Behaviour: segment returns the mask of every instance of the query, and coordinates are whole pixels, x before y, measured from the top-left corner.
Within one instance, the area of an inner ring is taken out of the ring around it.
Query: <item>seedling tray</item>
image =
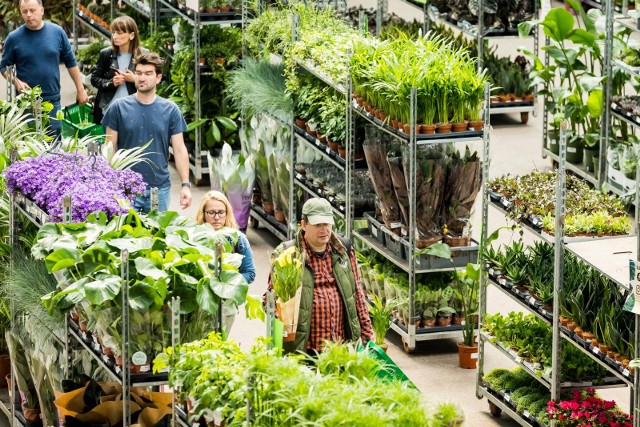
[[[368,230],[370,235],[374,237],[377,241],[383,245],[385,245],[385,234],[382,230],[382,224],[375,219],[375,212],[365,212],[364,216],[368,223]]]
[[[434,269],[445,269],[454,267],[458,268],[460,267],[464,268],[469,263],[476,263],[478,258],[479,245],[477,241],[471,239],[471,245],[460,247],[451,247],[452,256],[451,260],[446,259],[431,255],[427,255],[423,254],[416,256],[416,268],[421,270]],[[405,250],[405,255],[409,253],[409,243],[407,239],[402,239],[402,243]]]

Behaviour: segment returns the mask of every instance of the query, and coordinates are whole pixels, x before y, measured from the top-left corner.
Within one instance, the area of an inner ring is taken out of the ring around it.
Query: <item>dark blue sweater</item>
[[[16,72],[18,79],[24,81],[31,87],[40,86],[42,90],[42,97],[46,100],[55,100],[60,99],[60,75],[59,64],[63,62],[67,68],[76,66],[76,60],[67,36],[61,27],[46,21],[42,29],[34,31],[23,25],[10,33],[6,39],[0,64],[0,73],[4,73],[7,66],[16,65]]]

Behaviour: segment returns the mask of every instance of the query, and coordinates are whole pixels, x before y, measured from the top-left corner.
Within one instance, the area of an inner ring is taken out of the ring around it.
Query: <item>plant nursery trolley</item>
[[[478,0],[477,5],[479,11],[477,24],[470,24],[467,22],[452,22],[451,20],[443,18],[437,8],[431,5],[429,0],[401,0],[402,2],[414,7],[423,13],[424,30],[425,33],[429,31],[431,23],[442,24],[457,31],[459,31],[476,41],[478,48],[479,71],[483,68],[484,52],[485,43],[489,40],[514,39],[520,38],[517,30],[510,30],[499,32],[495,32],[490,30],[480,31],[484,26],[483,0]],[[490,114],[501,114],[520,113],[521,124],[527,124],[529,119],[529,114],[537,115],[537,104],[535,96],[531,99],[513,99],[491,102],[490,110]],[[533,45],[534,52],[538,52],[539,48],[539,42],[538,37],[533,37]],[[538,2],[534,2],[534,16],[538,17]]]
[[[194,58],[194,77],[195,116],[194,121],[197,122],[202,118],[202,105],[203,101],[200,96],[201,90],[201,77],[207,74],[199,64],[201,41],[201,28],[205,25],[214,25],[225,26],[240,25],[244,26],[250,19],[246,2],[245,0],[243,3],[242,13],[232,13],[204,14],[196,10],[191,9],[183,4],[175,5],[167,0],[155,0],[155,6],[152,11],[157,20],[158,11],[170,11],[176,16],[190,24],[193,28]],[[208,174],[207,157],[207,153],[202,150],[203,135],[201,127],[195,128],[195,145],[194,152],[189,154],[190,169],[193,174],[195,184],[199,185],[204,175]]]
[[[365,230],[360,229],[351,233],[366,245],[386,258],[408,274],[409,278],[409,314],[408,325],[404,326],[396,323],[391,323],[391,328],[401,336],[406,354],[415,351],[417,341],[462,337],[462,326],[454,325],[445,327],[417,328],[414,319],[420,314],[415,312],[416,274],[441,271],[451,271],[458,267],[464,268],[468,262],[476,262],[479,249],[478,244],[461,248],[464,255],[453,258],[455,264],[440,259],[436,257],[415,256],[416,249],[416,233],[410,231],[402,243],[402,251],[394,253]],[[409,230],[417,230],[416,214],[417,210],[416,155],[417,146],[425,144],[456,143],[474,142],[482,144],[482,162],[483,176],[488,176],[489,156],[489,83],[485,87],[485,100],[483,112],[484,126],[482,131],[468,131],[446,134],[416,135],[417,109],[417,90],[412,88],[410,100],[410,128],[409,135],[397,130],[379,120],[351,100],[350,104],[352,111],[365,119],[369,124],[390,135],[409,148],[409,168],[408,173],[410,177],[407,188],[409,197]],[[484,238],[480,235],[480,246]],[[353,84],[349,80],[349,89]],[[353,127],[352,120],[349,127]]]
[[[552,310],[543,307],[531,296],[518,293],[515,287],[510,288],[490,270],[483,272],[479,296],[479,313],[481,323],[487,314],[487,286],[495,287],[519,305],[523,312],[533,314],[552,329],[552,367],[550,375],[541,375],[534,365],[520,357],[517,352],[505,347],[486,332],[482,331],[479,336],[479,361],[476,386],[476,394],[478,398],[487,397],[491,414],[498,416],[503,412],[523,426],[544,425],[531,414],[526,411],[518,411],[511,398],[512,390],[495,390],[483,379],[487,346],[491,346],[513,363],[520,367],[534,379],[550,391],[551,399],[557,401],[563,391],[588,387],[597,388],[629,387],[630,393],[631,411],[638,407],[638,372],[632,374],[627,370],[607,362],[598,349],[576,335],[570,330],[560,324],[560,300],[554,297]],[[602,259],[602,239],[586,237],[582,238],[564,238],[564,221],[566,197],[566,178],[565,158],[567,133],[563,129],[560,139],[560,158],[556,191],[555,210],[556,221],[555,236],[542,233],[540,228],[523,220],[520,225],[538,237],[554,245],[554,295],[561,295],[563,287],[564,252],[568,252],[612,282],[622,291],[629,290],[628,253],[637,253],[639,241],[637,237],[628,235],[616,238],[616,249],[620,254],[616,264],[612,266],[609,259]],[[560,377],[562,365],[561,348],[565,341],[579,350],[608,372],[601,382],[562,383]],[[483,218],[487,220],[489,204],[505,215],[508,204],[505,200],[497,200],[494,194],[490,196],[485,176],[482,204]],[[638,316],[635,315],[635,338],[636,358],[639,345]],[[488,264],[485,260],[480,260],[483,271]],[[637,416],[633,426],[638,426]]]
[[[106,28],[96,22],[92,17],[88,15],[86,7],[79,8],[80,4],[78,0],[72,0],[73,14],[72,26],[73,38],[73,46],[77,52],[79,42],[78,39],[78,29],[77,24],[79,23],[88,29],[92,35],[95,34],[101,37],[107,42],[111,42],[111,33],[108,28]],[[114,2],[111,2],[110,17],[112,20],[114,16],[114,9],[115,7]]]

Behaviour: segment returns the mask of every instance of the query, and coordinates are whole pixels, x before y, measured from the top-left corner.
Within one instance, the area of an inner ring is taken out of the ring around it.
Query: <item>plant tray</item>
[[[368,228],[369,234],[375,238],[380,244],[385,245],[385,234],[382,230],[383,225],[375,219],[375,212],[365,212],[364,217],[368,223]]]
[[[478,259],[479,243],[472,238],[469,246],[451,248],[452,256],[451,260],[446,259],[431,255],[424,255],[424,254],[416,256],[416,268],[421,270],[434,269],[446,269],[454,267],[464,267],[469,263],[476,263]],[[403,238],[402,243],[405,250],[405,254],[409,253],[409,241]]]
[[[362,350],[366,350],[370,356],[380,363],[384,367],[377,375],[378,378],[392,382],[400,382],[404,383],[409,387],[417,390],[416,386],[413,383],[395,363],[387,354],[387,353],[374,343],[369,341],[365,347],[361,347]]]
[[[381,226],[381,229],[385,235],[384,238],[385,242],[385,246],[394,254],[398,257],[404,259],[405,257],[405,248],[402,242],[402,238],[388,229],[384,226]]]
[[[61,123],[61,132],[63,137],[76,137],[80,138],[91,135],[96,136],[100,136],[105,134],[103,126],[98,124],[94,124],[90,106],[86,104],[85,105],[73,104],[63,109],[64,118]]]

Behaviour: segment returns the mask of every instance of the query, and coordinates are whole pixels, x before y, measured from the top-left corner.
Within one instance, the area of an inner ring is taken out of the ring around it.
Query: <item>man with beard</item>
[[[168,165],[169,151],[169,143],[172,147],[177,170],[182,182],[180,197],[180,205],[183,210],[190,206],[192,197],[190,189],[188,152],[184,143],[183,133],[188,127],[176,103],[156,95],[156,88],[162,78],[162,59],[155,53],[144,53],[134,59],[136,93],[116,100],[105,114],[103,121],[109,143],[112,143],[113,153],[119,148],[131,149],[149,144],[145,151],[145,160],[131,167],[141,174],[148,187],[144,195],[137,198],[133,208],[146,214],[150,209],[150,188],[158,187],[159,211],[168,210],[170,197],[170,181]]]

